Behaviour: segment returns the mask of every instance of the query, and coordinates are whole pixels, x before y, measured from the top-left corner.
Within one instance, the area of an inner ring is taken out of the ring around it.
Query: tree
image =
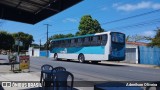
[[[66,33],[65,38],[74,37],[74,35],[70,33],[68,34],[67,35]]]
[[[104,32],[104,29],[102,29],[98,21],[97,20],[93,20],[91,16],[90,15],[86,15],[82,17],[80,21],[79,28],[78,26],[79,30],[76,34],[78,37],[79,35],[92,34],[102,32]]]
[[[139,41],[149,40],[150,37],[149,36],[137,35],[138,34],[130,36],[129,35],[126,37],[126,41],[138,42]]]
[[[156,31],[156,35],[155,35],[153,39],[152,37],[152,40],[150,44],[150,46],[159,46],[160,48],[160,28],[156,29],[158,30],[154,30]]]
[[[0,31],[0,49],[4,49],[7,50],[12,49],[12,47],[14,43],[14,39],[11,34],[6,32],[7,31]]]
[[[63,34],[56,34],[52,36],[48,39],[50,40],[54,39],[65,38],[65,35]]]
[[[74,35],[70,33],[65,35],[63,34],[56,34],[50,37],[49,40],[55,39],[66,38],[73,37]]]
[[[129,41],[130,36],[129,35],[126,37],[126,41]]]
[[[29,34],[23,32],[19,32],[17,33],[13,33],[12,36],[13,36],[15,40],[21,40],[19,41],[23,42],[23,47],[20,49],[28,50],[29,46],[30,45],[31,45],[34,40],[33,41],[33,36]]]

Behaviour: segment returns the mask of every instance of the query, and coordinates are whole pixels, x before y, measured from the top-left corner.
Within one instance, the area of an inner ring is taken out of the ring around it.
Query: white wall
[[[126,55],[131,55],[135,55],[135,60],[129,60],[132,58],[125,58],[127,59],[123,62],[134,63],[138,64],[136,63],[138,63],[138,46],[136,45],[126,44],[126,50],[128,48],[129,49],[130,48],[135,49],[135,52],[133,52],[129,54],[126,52]],[[128,56],[128,57],[129,57],[130,56]],[[134,56],[132,56],[132,57],[133,57]]]
[[[28,54],[29,52],[29,56],[32,56],[32,53],[33,47],[29,47]]]
[[[29,52],[29,56],[33,56],[38,57],[40,56],[40,49],[34,49],[33,47],[29,47],[28,54]]]
[[[33,49],[34,51],[34,55],[35,57],[39,57],[40,55],[40,49]]]

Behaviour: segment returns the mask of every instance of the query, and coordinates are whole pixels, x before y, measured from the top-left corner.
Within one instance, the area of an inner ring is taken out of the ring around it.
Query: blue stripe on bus
[[[81,53],[86,54],[104,54],[105,49],[104,51],[105,47],[103,46],[92,46],[88,47],[76,47],[62,48],[53,48],[51,51],[51,53],[73,53],[77,54]]]

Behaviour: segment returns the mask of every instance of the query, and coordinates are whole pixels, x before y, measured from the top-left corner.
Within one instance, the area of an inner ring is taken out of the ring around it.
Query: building
[[[146,46],[149,44],[142,42],[132,42],[128,41],[127,43],[126,41],[126,57],[125,61],[122,62],[130,63],[134,63],[138,64],[139,62],[139,48],[137,47],[142,46]]]

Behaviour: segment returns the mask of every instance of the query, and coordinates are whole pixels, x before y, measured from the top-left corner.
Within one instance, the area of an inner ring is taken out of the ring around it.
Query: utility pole
[[[49,24],[43,24],[47,26],[47,58],[49,56],[48,51],[48,27],[52,25]]]
[[[18,49],[17,53],[18,51],[18,55],[19,57],[19,53],[20,41],[20,34],[18,34]]]
[[[39,44],[40,47],[40,51],[41,49],[41,38],[40,41],[40,46]]]

